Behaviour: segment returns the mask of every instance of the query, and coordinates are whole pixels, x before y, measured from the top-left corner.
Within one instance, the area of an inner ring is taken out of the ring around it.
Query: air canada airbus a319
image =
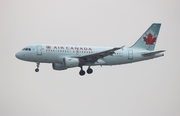
[[[45,44],[41,44],[31,45],[24,48],[15,55],[18,59],[31,62],[35,62],[37,64],[37,68],[34,70],[37,72],[39,71],[39,67],[40,63],[52,63],[52,68],[55,70],[65,70],[69,68],[77,67],[81,67],[79,73],[81,76],[85,75],[85,71],[83,70],[83,66],[88,66],[86,73],[91,74],[93,71],[91,67],[93,66],[100,65],[117,65],[129,63],[146,60],[164,56],[164,51],[166,50],[162,50],[154,51],[161,24],[155,23],[154,22],[147,30],[137,41],[135,44],[130,47],[123,47],[125,46],[119,47],[105,47],[85,46],[65,45]]]

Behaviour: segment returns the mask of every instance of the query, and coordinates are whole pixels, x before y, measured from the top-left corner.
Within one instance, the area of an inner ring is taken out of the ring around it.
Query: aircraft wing
[[[100,58],[107,57],[105,56],[112,55],[114,52],[115,51],[123,48],[124,46],[121,47],[116,47],[112,49],[107,50],[95,53],[85,55],[76,57],[74,58],[79,58],[80,62],[83,64],[90,62],[88,63],[94,63],[95,62]]]

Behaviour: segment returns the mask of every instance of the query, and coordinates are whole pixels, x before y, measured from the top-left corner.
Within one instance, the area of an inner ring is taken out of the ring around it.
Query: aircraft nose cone
[[[15,54],[16,58],[20,59],[20,53],[18,52]]]

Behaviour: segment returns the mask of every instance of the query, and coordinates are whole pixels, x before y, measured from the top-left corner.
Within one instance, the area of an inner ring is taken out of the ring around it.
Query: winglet
[[[123,49],[125,47],[123,46],[119,47],[116,47],[112,49],[114,50]]]

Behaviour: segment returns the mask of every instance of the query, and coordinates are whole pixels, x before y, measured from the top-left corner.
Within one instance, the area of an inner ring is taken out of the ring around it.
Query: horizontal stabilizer
[[[165,50],[159,50],[161,51],[148,52],[142,53],[143,56],[150,56],[163,52],[165,52]]]

